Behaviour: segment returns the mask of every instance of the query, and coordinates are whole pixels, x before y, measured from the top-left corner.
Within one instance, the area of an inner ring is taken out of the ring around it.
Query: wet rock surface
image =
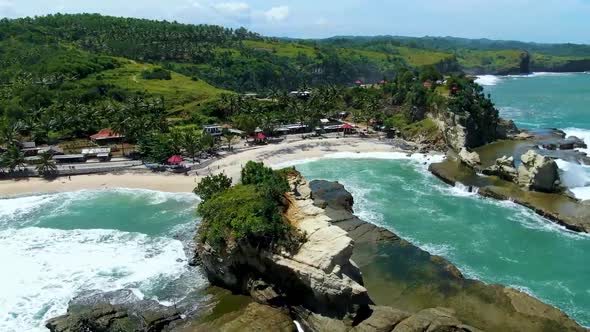
[[[95,295],[81,295],[70,302],[67,314],[49,320],[45,326],[52,332],[79,332],[83,331],[96,332],[141,332],[146,331],[150,332],[167,331],[173,322],[181,320],[181,313],[174,308],[164,306],[153,300],[139,300],[129,289]]]

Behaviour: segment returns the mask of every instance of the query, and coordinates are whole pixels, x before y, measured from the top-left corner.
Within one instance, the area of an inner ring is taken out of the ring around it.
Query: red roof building
[[[360,80],[356,80],[354,83],[357,85],[362,85],[363,83],[364,82]]]
[[[168,160],[168,163],[171,164],[176,165],[182,163],[184,161],[183,157],[178,155],[173,155],[175,156],[171,156]]]
[[[104,128],[106,129],[101,129],[98,133],[90,136],[91,140],[95,141],[98,140],[107,140],[120,139],[124,137],[124,136],[119,134],[108,128]]]
[[[351,125],[347,123],[342,125],[342,129],[349,130],[353,129],[354,127]]]

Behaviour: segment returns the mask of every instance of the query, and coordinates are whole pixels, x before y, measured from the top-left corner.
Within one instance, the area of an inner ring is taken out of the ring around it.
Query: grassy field
[[[523,51],[519,50],[486,51],[461,50],[458,54],[458,60],[461,66],[465,68],[485,68],[492,72],[501,72],[519,68]]]
[[[194,80],[186,76],[171,71],[172,80],[147,80],[142,78],[142,72],[145,70],[152,70],[156,66],[149,64],[141,64],[129,60],[121,59],[124,63],[121,67],[111,70],[103,71],[98,74],[92,75],[80,82],[81,84],[92,81],[100,80],[105,83],[114,85],[126,90],[138,92],[145,92],[153,95],[162,96],[173,113],[184,111],[191,111],[200,106],[200,103],[216,98],[221,94],[228,92],[214,87],[202,80]]]
[[[401,58],[408,64],[412,66],[420,66],[436,64],[444,60],[452,57],[452,54],[440,52],[404,47],[397,47],[392,53],[357,48],[337,48],[338,55],[345,57],[364,57],[374,61],[386,61],[390,58]],[[277,41],[257,41],[249,40],[244,42],[244,46],[259,50],[266,50],[273,53],[278,56],[293,58],[300,54],[304,54],[311,57],[316,56],[316,51],[312,46],[304,45],[295,42]]]
[[[247,40],[243,42],[246,47],[258,50],[264,50],[273,53],[278,56],[293,58],[300,54],[304,54],[311,57],[315,56],[316,52],[313,47],[292,42],[288,42],[280,41],[276,42],[270,41],[261,41]]]

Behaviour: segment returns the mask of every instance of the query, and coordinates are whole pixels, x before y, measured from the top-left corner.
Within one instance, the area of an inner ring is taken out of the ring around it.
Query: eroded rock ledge
[[[273,253],[257,249],[245,244],[237,244],[220,253],[205,243],[198,246],[197,250],[202,265],[211,283],[250,295],[260,303],[288,308],[291,315],[307,331],[480,331],[455,318],[453,309],[433,308],[414,314],[388,307],[374,305],[365,287],[361,271],[351,258],[354,250],[354,242],[346,230],[335,225],[336,221],[326,214],[326,210],[317,206],[312,197],[311,188],[305,179],[297,175],[289,179],[293,191],[287,194],[288,206],[283,215],[293,225],[306,234],[307,240],[296,253]],[[382,236],[391,236],[384,231]],[[350,210],[353,203],[350,197]]]

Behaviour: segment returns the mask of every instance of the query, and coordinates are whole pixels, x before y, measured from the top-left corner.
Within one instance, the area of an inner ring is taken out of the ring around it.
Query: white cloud
[[[277,6],[279,7],[274,7],[264,12],[264,15],[268,21],[280,22],[286,20],[289,15],[289,7],[287,6]]]
[[[250,6],[246,3],[242,2],[225,2],[227,3],[222,3],[214,5],[213,7],[220,12],[227,15],[236,16],[240,16],[248,14],[250,10]]]

